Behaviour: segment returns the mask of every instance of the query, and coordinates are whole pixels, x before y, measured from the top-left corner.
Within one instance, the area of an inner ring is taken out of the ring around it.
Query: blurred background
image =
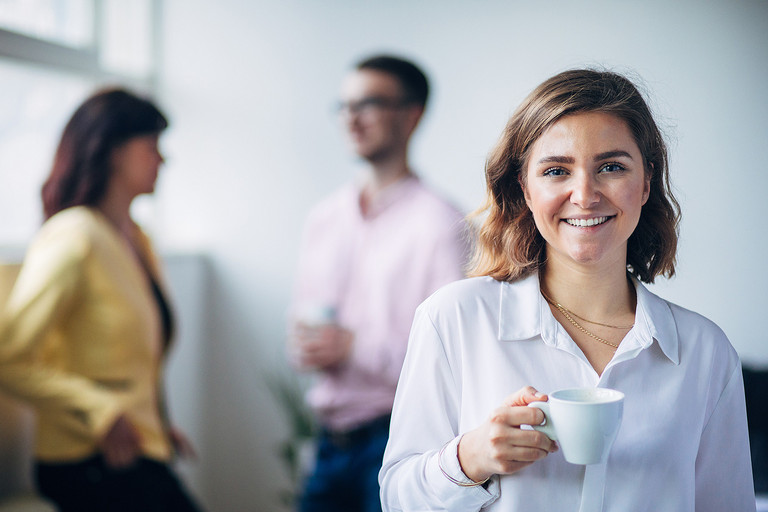
[[[357,164],[347,150],[333,111],[342,77],[356,60],[372,53],[389,52],[413,59],[427,71],[434,91],[411,151],[418,174],[468,212],[479,206],[484,194],[483,165],[511,112],[531,89],[551,75],[572,67],[600,66],[631,75],[645,90],[670,143],[672,183],[683,208],[678,275],[651,287],[659,295],[710,317],[722,327],[749,368],[768,369],[768,278],[761,264],[768,250],[765,151],[768,146],[768,0],[551,0],[547,2],[513,0],[0,0],[0,258],[5,265],[16,266],[41,222],[39,191],[63,126],[75,108],[96,86],[119,83],[152,95],[169,116],[172,125],[160,143],[167,159],[155,196],[141,199],[134,213],[162,249],[182,327],[167,376],[172,414],[198,446],[199,460],[180,469],[195,494],[213,511],[284,511],[294,482],[280,448],[293,434],[289,403],[275,391],[275,380],[294,385],[283,353],[286,319],[302,223],[313,203],[355,175]],[[4,486],[29,486],[23,470]],[[23,455],[0,452],[4,462]]]

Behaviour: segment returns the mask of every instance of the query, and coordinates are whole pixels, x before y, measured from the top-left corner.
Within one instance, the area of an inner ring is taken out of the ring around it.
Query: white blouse
[[[397,391],[389,439],[380,476],[382,504],[385,511],[476,511],[482,509],[512,512],[572,511],[651,512],[738,512],[755,510],[741,365],[738,356],[723,332],[708,319],[660,299],[637,281],[636,321],[600,377],[555,317],[539,291],[538,275],[511,284],[487,278],[466,279],[446,286],[427,299],[417,310]],[[623,422],[606,463],[587,466],[566,463],[560,450],[512,475],[494,476],[486,487],[460,487],[447,479],[438,465],[438,452],[447,443],[441,459],[442,468],[458,480],[469,481],[458,466],[457,447],[462,434],[481,425],[504,398],[528,384],[545,393],[569,387],[603,387],[621,390],[625,395]]]

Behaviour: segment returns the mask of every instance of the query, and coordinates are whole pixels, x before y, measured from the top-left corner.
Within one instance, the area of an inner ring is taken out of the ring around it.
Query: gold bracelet
[[[444,445],[439,452],[438,457],[438,466],[443,475],[450,481],[455,484],[462,487],[472,487],[481,486],[485,484],[490,478],[490,476],[483,480],[479,482],[475,482],[470,480],[470,482],[463,482],[453,477],[444,470],[441,463],[441,459],[444,452],[448,444],[450,444],[450,441]]]

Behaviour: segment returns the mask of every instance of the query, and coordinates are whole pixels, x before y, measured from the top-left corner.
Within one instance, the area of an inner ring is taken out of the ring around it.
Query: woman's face
[[[122,193],[128,194],[132,197],[153,192],[158,175],[159,167],[165,161],[159,150],[158,144],[159,134],[137,136],[129,139],[113,151],[111,161],[113,168],[109,186],[119,187]]]
[[[526,201],[533,214],[536,226],[547,243],[547,261],[557,259],[570,264],[585,265],[626,265],[627,240],[637,226],[642,206],[648,199],[650,183],[644,171],[642,155],[626,123],[616,116],[598,112],[571,114],[562,118],[545,131],[534,144],[526,167],[526,178],[523,188]]]

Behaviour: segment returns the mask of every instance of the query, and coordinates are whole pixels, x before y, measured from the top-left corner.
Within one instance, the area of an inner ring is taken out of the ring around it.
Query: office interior
[[[172,122],[160,143],[167,158],[154,196],[141,198],[134,213],[162,251],[180,323],[179,337],[170,359],[167,384],[172,415],[198,447],[198,461],[180,463],[179,470],[193,492],[211,511],[288,511],[298,478],[281,449],[294,437],[295,412],[279,389],[299,393],[305,381],[295,376],[285,361],[286,322],[303,219],[319,199],[356,175],[360,164],[350,155],[333,109],[342,78],[356,60],[376,52],[403,55],[422,65],[432,81],[432,96],[410,151],[417,174],[468,213],[480,205],[484,196],[483,164],[511,112],[533,87],[552,74],[574,67],[599,67],[626,73],[642,85],[669,141],[671,180],[683,211],[677,276],[650,286],[656,294],[711,318],[723,328],[762,391],[753,392],[756,401],[768,390],[759,373],[768,369],[768,279],[762,265],[768,246],[765,224],[767,180],[763,153],[768,144],[768,3],[764,0],[582,1],[463,0],[286,0],[0,0],[0,237],[1,287],[9,287],[27,244],[41,224],[39,191],[64,123],[77,105],[96,87],[118,83],[153,96]],[[0,404],[15,412],[0,424],[1,460],[0,496],[30,492],[29,447],[33,415],[21,405],[0,396]],[[756,441],[764,468],[768,442]]]

